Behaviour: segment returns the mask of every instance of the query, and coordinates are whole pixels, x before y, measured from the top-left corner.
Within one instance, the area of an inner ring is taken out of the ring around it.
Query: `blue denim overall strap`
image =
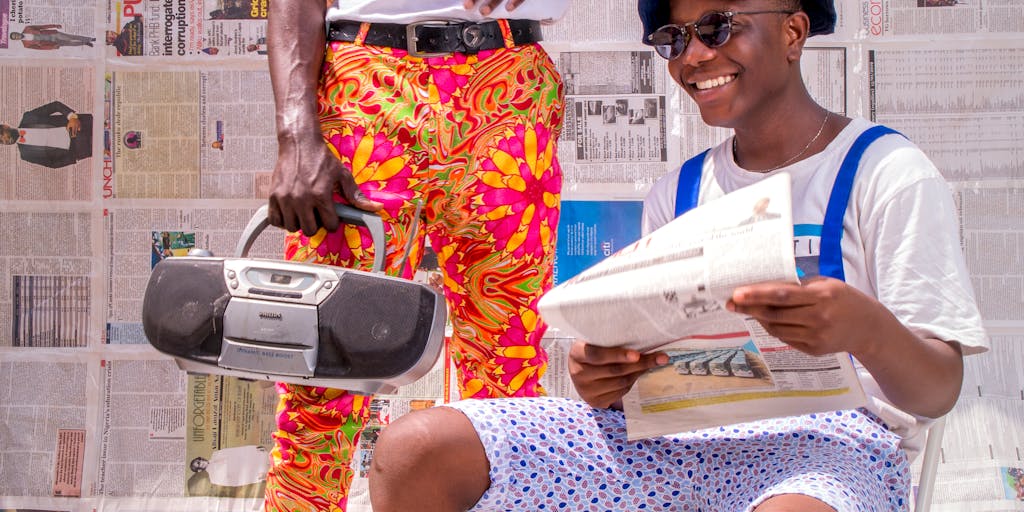
[[[819,275],[845,280],[842,262],[841,244],[843,229],[842,224],[851,194],[854,181],[862,156],[871,143],[883,136],[890,134],[903,135],[893,129],[879,125],[865,130],[854,142],[844,159],[833,185],[822,226],[819,259]],[[699,199],[699,192],[704,160],[710,149],[686,161],[680,170],[676,196],[675,211],[677,217],[697,206]]]

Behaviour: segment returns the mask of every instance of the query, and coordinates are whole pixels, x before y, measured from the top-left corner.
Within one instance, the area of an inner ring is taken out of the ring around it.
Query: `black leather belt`
[[[417,57],[445,56],[454,53],[463,53],[472,54],[481,51],[506,47],[500,25],[497,21],[475,22],[423,21],[409,24],[371,23],[362,44],[407,49],[410,55]],[[535,20],[508,20],[512,38],[516,46],[542,41],[540,22]],[[338,20],[328,23],[327,40],[351,42],[357,39],[362,23],[357,21]]]

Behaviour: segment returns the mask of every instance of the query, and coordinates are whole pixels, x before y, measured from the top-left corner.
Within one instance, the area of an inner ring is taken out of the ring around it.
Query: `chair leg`
[[[942,441],[946,419],[943,417],[936,420],[930,428],[928,432],[922,463],[922,468],[916,496],[914,512],[929,512],[934,488],[935,479],[941,454]]]

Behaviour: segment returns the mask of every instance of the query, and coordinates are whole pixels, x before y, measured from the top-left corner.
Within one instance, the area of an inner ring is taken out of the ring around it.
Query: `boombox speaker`
[[[379,216],[338,204],[337,211],[341,220],[369,227],[376,250],[373,273],[323,265],[250,258],[246,257],[255,239],[268,226],[266,206],[258,210],[243,233],[233,257],[189,256],[168,258],[155,265],[145,293],[142,316],[145,335],[156,350],[174,357],[180,368],[190,372],[279,381],[349,390],[361,393],[388,393],[425,375],[433,367],[442,350],[447,313],[442,296],[427,285],[382,274],[385,242],[383,224]]]

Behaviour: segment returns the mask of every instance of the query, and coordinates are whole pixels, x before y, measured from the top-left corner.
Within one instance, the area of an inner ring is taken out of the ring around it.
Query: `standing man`
[[[10,32],[9,39],[21,42],[26,48],[40,50],[55,50],[65,46],[87,46],[92,47],[96,37],[84,36],[64,33],[58,30],[63,26],[59,24],[47,24],[43,25],[28,25],[19,32]]]
[[[561,183],[556,146],[562,123],[563,82],[541,46],[541,22],[561,18],[569,0],[334,0],[284,0],[271,2],[267,37],[271,78],[275,96],[279,150],[269,198],[269,222],[288,230],[287,259],[367,269],[376,251],[386,251],[386,273],[411,278],[422,257],[426,237],[437,254],[453,328],[452,348],[462,398],[543,395],[539,382],[548,360],[539,343],[545,328],[536,315],[536,301],[551,285]],[[344,510],[353,473],[350,462],[369,413],[369,398],[340,390],[279,384],[278,426],[266,494],[266,510]],[[339,200],[381,215],[386,225],[387,247],[373,247],[365,230],[351,226],[340,227],[332,205]]]
[[[9,145],[17,144],[21,159],[26,162],[50,168],[58,168],[72,165],[78,161],[90,157],[92,153],[92,115],[76,112],[59,101],[55,101],[24,113],[17,128],[4,124],[0,124],[0,144]]]

